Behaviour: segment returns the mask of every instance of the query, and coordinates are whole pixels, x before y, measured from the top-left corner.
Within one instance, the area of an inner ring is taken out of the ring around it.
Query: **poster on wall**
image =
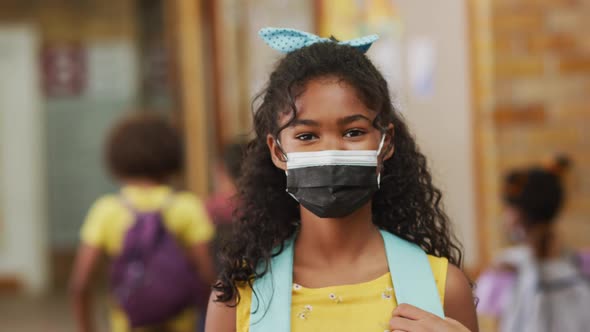
[[[368,53],[369,57],[373,60],[390,85],[391,94],[398,95],[402,87],[402,52],[401,48],[402,42],[403,25],[398,6],[394,0],[321,0],[318,13],[319,33],[322,37],[333,36],[341,40],[347,40],[373,34],[378,34],[380,38],[378,42],[374,43]]]
[[[413,96],[423,99],[432,98],[435,91],[434,78],[434,74],[436,66],[436,50],[432,39],[425,37],[417,37],[408,42],[408,54],[407,58],[409,85]]]
[[[87,59],[84,47],[78,43],[71,43],[69,44],[49,44],[44,46],[41,51],[41,63],[43,79],[43,87],[46,96],[50,98],[73,97],[78,97],[82,95],[86,87],[87,71]]]

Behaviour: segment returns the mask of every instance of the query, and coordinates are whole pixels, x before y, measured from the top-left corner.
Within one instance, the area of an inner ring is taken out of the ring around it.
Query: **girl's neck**
[[[127,179],[123,179],[122,182],[126,187],[134,187],[147,188],[158,187],[163,185],[163,183],[151,179],[143,178],[129,178]]]
[[[540,225],[528,230],[527,239],[527,244],[532,248],[534,253],[537,258],[543,260],[557,258],[563,253],[563,245],[559,239],[555,225]]]
[[[350,215],[342,218],[320,218],[304,208],[301,208],[301,228],[297,239],[296,248],[305,249],[305,253],[313,253],[314,260],[335,263],[352,263],[360,259],[366,254],[374,251],[378,247],[383,246],[380,234],[377,227],[372,222],[372,218],[371,203],[370,202]]]

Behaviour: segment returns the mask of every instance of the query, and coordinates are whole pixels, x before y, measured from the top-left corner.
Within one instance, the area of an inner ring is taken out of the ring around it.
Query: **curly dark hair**
[[[111,129],[104,146],[104,161],[112,176],[120,179],[131,178],[144,178],[160,182],[166,182],[170,176],[176,175],[182,171],[184,157],[182,140],[179,131],[164,117],[159,115],[142,111],[130,114],[122,119]]]
[[[322,42],[293,51],[281,59],[271,75],[266,89],[259,94],[255,100],[263,99],[254,112],[254,127],[256,136],[249,144],[238,187],[241,205],[236,212],[235,236],[225,246],[223,256],[223,267],[217,283],[213,286],[219,302],[239,301],[238,285],[246,283],[252,287],[252,282],[266,273],[275,248],[296,233],[300,216],[299,205],[285,190],[286,182],[285,172],[273,164],[266,141],[268,133],[276,137],[291,123],[279,126],[278,122],[281,115],[290,114],[292,122],[296,115],[295,100],[310,80],[327,77],[336,78],[351,85],[368,108],[378,113],[373,125],[382,130],[393,123],[395,133],[388,149],[395,147],[394,155],[384,162],[382,173],[382,185],[372,200],[373,223],[380,228],[397,235],[422,247],[428,254],[448,258],[451,263],[462,266],[462,249],[452,234],[449,220],[442,208],[441,193],[433,184],[425,156],[420,153],[416,144],[401,116],[392,105],[386,80],[366,56],[356,48],[331,42]],[[259,263],[265,268],[257,271]]]
[[[505,177],[503,198],[505,203],[518,209],[523,214],[525,226],[532,226],[544,224],[550,224],[555,222],[555,218],[561,209],[565,196],[562,180],[563,173],[570,167],[571,161],[565,156],[558,156],[551,164],[545,167],[538,166],[522,169],[516,169],[509,172]]]
[[[222,153],[222,158],[223,164],[226,169],[228,174],[234,182],[239,179],[243,161],[247,147],[246,141],[236,141],[232,143],[225,146]]]

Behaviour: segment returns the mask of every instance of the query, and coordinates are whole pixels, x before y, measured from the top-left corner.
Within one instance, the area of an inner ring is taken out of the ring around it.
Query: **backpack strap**
[[[421,248],[386,231],[380,230],[383,238],[390,272],[392,277],[392,282],[398,304],[405,303],[410,304],[444,318],[444,313],[432,271],[426,254]],[[284,242],[283,251],[271,259],[269,271],[261,277],[254,281],[250,313],[249,332],[285,332],[290,331],[291,313],[291,304],[293,281],[293,267],[294,237]],[[259,273],[264,266],[258,267]]]
[[[260,278],[255,280],[253,287],[250,316],[250,332],[272,332],[290,331],[292,287],[293,287],[293,250],[294,237],[284,242],[283,251],[272,258],[269,271]],[[259,271],[264,267],[259,266]]]
[[[426,253],[418,246],[412,243],[402,239],[386,231],[382,230],[380,231],[384,241],[388,263],[396,298],[398,304],[407,303],[436,315],[440,317],[444,317],[444,312],[431,268]]]
[[[130,199],[121,193],[119,196],[119,200],[123,207],[129,211],[134,219],[133,225],[128,229],[127,234],[135,227],[142,227],[141,237],[132,242],[133,246],[127,241],[128,236],[126,234],[123,243],[124,249],[122,253],[127,259],[134,260],[139,259],[144,260],[152,254],[152,250],[156,250],[156,246],[162,238],[162,234],[168,232],[163,222],[163,212],[171,203],[174,197],[173,193],[167,195],[160,206],[154,210],[144,212],[137,209],[133,204]],[[134,249],[125,250],[128,245]],[[153,221],[145,225],[144,222],[146,221]]]

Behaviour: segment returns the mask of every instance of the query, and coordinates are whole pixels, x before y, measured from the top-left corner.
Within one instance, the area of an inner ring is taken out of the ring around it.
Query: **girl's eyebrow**
[[[357,115],[353,115],[342,118],[338,120],[338,125],[343,126],[359,120],[364,120],[370,123],[372,123],[372,121],[367,117],[361,114],[355,114]]]
[[[308,119],[295,119],[291,122],[290,127],[295,127],[299,125],[302,125],[315,127],[319,127],[321,125],[316,121]]]
[[[343,126],[359,120],[363,120],[372,123],[372,121],[367,117],[361,114],[357,114],[349,116],[339,119],[337,122],[339,126]],[[295,127],[299,125],[309,126],[314,127],[320,127],[320,125],[317,121],[309,119],[294,119],[290,125],[290,127]]]

